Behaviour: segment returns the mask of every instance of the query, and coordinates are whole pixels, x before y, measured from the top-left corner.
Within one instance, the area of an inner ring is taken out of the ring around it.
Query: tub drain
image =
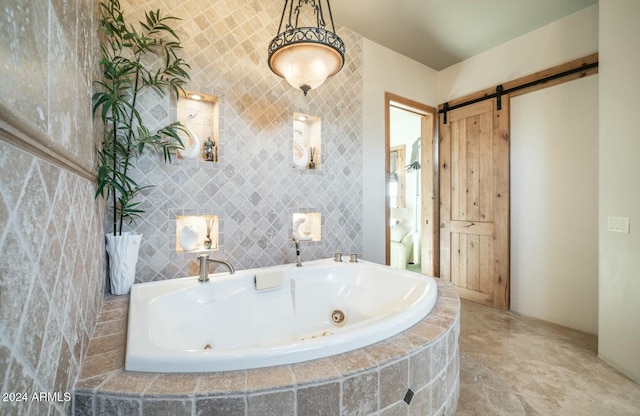
[[[339,326],[343,325],[346,321],[346,317],[343,311],[337,309],[332,311],[331,316],[331,320],[333,324]]]

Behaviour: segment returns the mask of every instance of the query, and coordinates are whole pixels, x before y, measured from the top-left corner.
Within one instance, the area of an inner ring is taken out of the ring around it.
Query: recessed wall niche
[[[319,171],[321,167],[321,121],[320,117],[299,113],[293,113],[293,166],[298,169]]]
[[[301,241],[321,241],[321,213],[315,212],[310,212],[308,213],[293,213],[292,218],[292,232],[293,236]]]
[[[191,215],[187,216],[176,216],[176,252],[191,252],[217,250],[219,246],[219,238],[218,229],[219,223],[217,215]]]
[[[182,159],[201,161],[214,162],[218,162],[219,136],[219,98],[212,95],[194,91],[185,90],[181,96],[177,103],[177,120],[183,124],[189,134],[180,134],[185,150],[178,150],[178,157]]]

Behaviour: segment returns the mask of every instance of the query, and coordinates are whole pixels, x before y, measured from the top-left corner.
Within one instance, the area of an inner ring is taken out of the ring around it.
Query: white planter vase
[[[106,234],[106,251],[109,257],[109,273],[111,285],[111,294],[118,295],[128,294],[135,279],[135,272],[142,236],[142,234],[134,234],[127,232],[120,235]]]

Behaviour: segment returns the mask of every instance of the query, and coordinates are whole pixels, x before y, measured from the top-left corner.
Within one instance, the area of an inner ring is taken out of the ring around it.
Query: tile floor
[[[597,357],[597,337],[554,324],[514,313],[502,311],[463,300],[461,316],[461,348],[460,393],[456,416],[480,415],[575,416],[636,416],[640,415],[640,386]]]

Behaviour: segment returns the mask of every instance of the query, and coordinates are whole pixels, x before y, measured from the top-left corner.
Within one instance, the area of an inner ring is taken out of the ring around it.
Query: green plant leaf
[[[185,129],[178,123],[172,123],[153,132],[146,127],[139,109],[138,96],[147,86],[162,95],[175,92],[177,99],[183,86],[189,79],[188,64],[176,55],[176,51],[181,49],[179,38],[170,23],[179,19],[172,16],[163,16],[159,9],[146,12],[144,22],[139,22],[139,28],[127,23],[118,0],[107,0],[99,2],[101,51],[100,66],[103,78],[95,81],[96,91],[92,96],[94,116],[100,116],[103,128],[102,146],[97,151],[98,170],[95,197],[102,197],[111,201],[109,208],[113,215],[113,230],[122,232],[122,225],[124,218],[130,222],[144,214],[141,202],[135,199],[141,196],[141,192],[152,185],[140,186],[130,174],[135,162],[148,146],[163,152],[165,162],[171,162],[171,152],[183,144],[177,132]]]

